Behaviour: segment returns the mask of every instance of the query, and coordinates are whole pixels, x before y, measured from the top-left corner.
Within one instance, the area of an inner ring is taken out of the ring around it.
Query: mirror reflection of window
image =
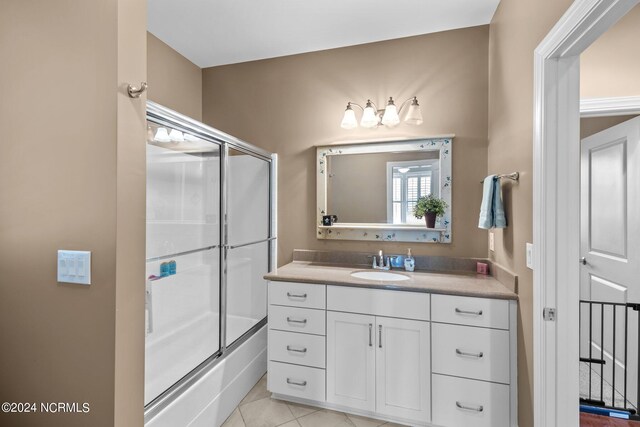
[[[388,162],[387,165],[388,185],[392,185],[392,191],[388,192],[390,199],[387,204],[388,206],[388,222],[395,224],[413,224],[420,225],[424,222],[414,217],[413,211],[418,199],[429,195],[433,193],[439,194],[438,187],[438,160],[414,160],[416,161]]]

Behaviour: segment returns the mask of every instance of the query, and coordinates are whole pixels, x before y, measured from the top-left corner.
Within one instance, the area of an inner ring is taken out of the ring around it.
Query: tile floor
[[[266,373],[241,402],[221,427],[351,427],[404,427],[400,425],[358,416],[281,401],[270,397],[271,393],[266,390],[267,376]]]

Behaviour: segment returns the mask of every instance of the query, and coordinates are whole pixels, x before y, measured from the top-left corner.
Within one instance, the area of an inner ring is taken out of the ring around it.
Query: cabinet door
[[[362,410],[375,411],[375,353],[374,349],[375,341],[374,331],[375,327],[375,317],[366,315],[327,311],[327,358],[326,365],[327,387],[327,402]]]
[[[376,412],[390,416],[395,416],[422,422],[430,422],[430,334],[428,322],[392,318],[376,317]]]

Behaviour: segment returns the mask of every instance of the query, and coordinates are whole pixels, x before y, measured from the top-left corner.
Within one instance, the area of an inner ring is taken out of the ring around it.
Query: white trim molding
[[[637,4],[639,0],[576,0],[536,49],[534,55],[534,183],[533,219],[534,257],[534,423],[535,427],[578,426],[579,420],[579,356],[578,335],[579,265],[580,137],[579,55],[599,37]],[[556,308],[556,321],[544,321],[542,316],[544,307]]]
[[[580,102],[580,114],[581,118],[600,117],[614,116],[633,115],[640,114],[640,96],[635,96],[631,97],[620,97],[598,98],[582,99]]]

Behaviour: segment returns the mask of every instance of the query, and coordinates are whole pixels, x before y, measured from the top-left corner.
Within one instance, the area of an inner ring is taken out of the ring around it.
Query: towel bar
[[[517,181],[519,180],[519,172],[512,172],[514,173],[505,174],[501,174],[497,175],[497,178],[505,178]],[[484,180],[481,180],[480,183],[484,183]]]

